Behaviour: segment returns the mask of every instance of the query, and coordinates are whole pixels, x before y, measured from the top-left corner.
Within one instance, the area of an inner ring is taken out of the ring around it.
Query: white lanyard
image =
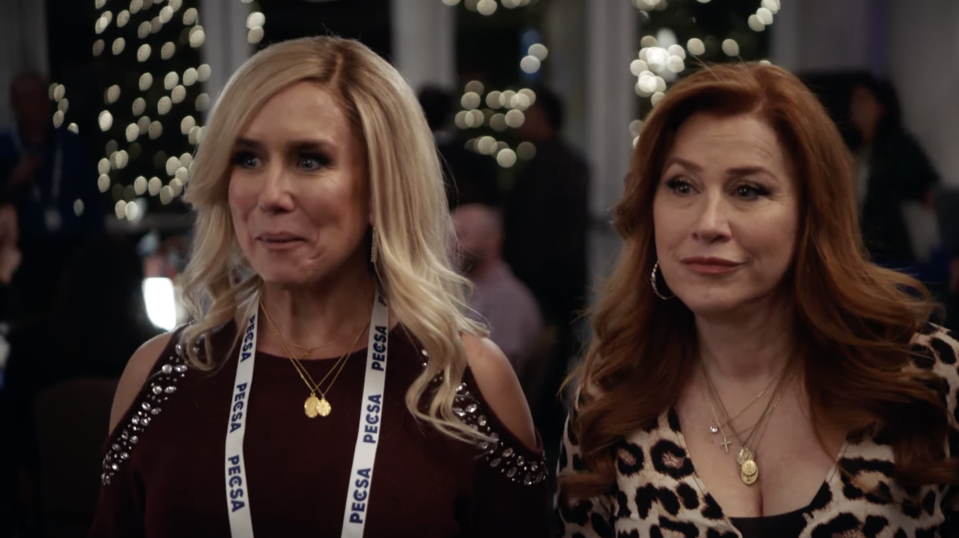
[[[341,537],[358,538],[363,536],[369,503],[369,497],[381,424],[388,344],[388,304],[379,288],[375,295],[368,342],[364,384],[359,425],[343,521]],[[235,382],[230,404],[230,416],[226,437],[225,460],[226,498],[232,538],[250,538],[254,536],[250,512],[250,502],[243,450],[243,442],[246,425],[245,409],[249,404],[255,358],[258,320],[257,303],[253,302],[254,311],[247,321],[239,355]]]

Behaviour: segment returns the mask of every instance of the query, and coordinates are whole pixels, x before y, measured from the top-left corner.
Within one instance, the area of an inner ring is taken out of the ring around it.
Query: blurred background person
[[[516,274],[532,291],[542,308],[546,321],[566,331],[585,304],[587,268],[586,233],[588,225],[588,166],[583,157],[560,137],[564,116],[564,108],[558,96],[546,88],[535,88],[536,100],[525,112],[525,121],[519,129],[520,138],[535,144],[535,156],[518,174],[506,201],[504,258]]]
[[[542,400],[533,404],[534,415],[548,451],[555,446],[561,432],[564,408],[556,396],[567,371],[570,358],[579,352],[580,343],[574,323],[586,304],[587,280],[587,249],[589,176],[587,163],[581,155],[560,137],[564,119],[564,108],[558,96],[545,87],[535,88],[536,101],[525,111],[525,120],[519,130],[520,138],[535,144],[536,154],[518,174],[506,201],[504,216],[504,259],[514,273],[531,291],[541,309],[545,323],[556,328],[558,343],[544,373]]]
[[[433,133],[440,156],[450,209],[463,204],[482,204],[495,206],[501,203],[495,161],[465,148],[463,141],[458,138],[452,128],[451,121],[454,99],[452,93],[435,86],[425,86],[420,91],[418,97],[430,128]]]
[[[536,352],[535,346],[543,326],[539,308],[534,298],[526,286],[514,276],[510,268],[502,259],[501,253],[503,236],[500,218],[495,209],[477,204],[457,206],[452,215],[458,241],[458,262],[461,272],[469,278],[474,287],[470,300],[470,305],[482,319],[476,320],[489,325],[490,337],[505,353],[522,381],[530,366],[528,362]]]
[[[101,443],[106,436],[113,391],[130,355],[145,341],[160,333],[148,319],[142,292],[143,268],[133,244],[125,238],[105,236],[88,240],[78,248],[62,277],[53,306],[41,319],[18,326],[10,335],[10,351],[3,390],[0,394],[0,428],[4,460],[12,469],[16,502],[22,532],[28,536],[84,536],[92,522],[97,500],[101,459]]]
[[[17,209],[24,268],[17,284],[23,296],[21,317],[40,314],[49,304],[56,291],[56,283],[73,250],[83,237],[101,234],[104,230],[104,208],[97,185],[96,171],[85,157],[78,137],[65,129],[54,129],[47,80],[37,73],[25,72],[14,78],[10,88],[11,104],[15,120],[14,124],[0,135],[0,188],[5,196],[12,200]],[[75,210],[77,200],[82,201],[82,211]]]
[[[17,301],[16,292],[12,284],[21,263],[22,257],[19,247],[19,232],[16,207],[10,202],[0,201],[0,324],[8,324],[17,308]],[[2,381],[3,357],[0,357],[0,390],[4,382]],[[0,327],[0,333],[6,334],[5,327]]]
[[[15,206],[8,202],[0,202],[0,419],[3,415],[2,398],[5,375],[5,369],[10,350],[8,339],[10,315],[16,301],[15,292],[11,284],[14,275],[20,264],[21,255],[17,245],[18,232]],[[13,466],[4,449],[3,435],[0,435],[0,537],[8,529],[9,521],[6,525],[2,522],[12,519],[13,515],[8,513],[8,507],[12,506],[15,495],[13,486],[14,481]]]
[[[0,201],[0,392],[4,384],[4,371],[9,352],[9,348],[6,338],[9,332],[10,322],[17,307],[17,298],[16,291],[12,284],[14,276],[19,268],[22,257],[18,245],[18,230],[16,209],[11,203]]]
[[[857,199],[860,207],[864,240],[874,261],[887,267],[899,269],[914,268],[919,258],[910,235],[909,226],[904,214],[904,203],[921,202],[931,209],[933,188],[939,181],[939,176],[920,145],[903,127],[899,99],[891,82],[864,75],[852,88],[849,115],[851,123],[855,126],[856,184]]]

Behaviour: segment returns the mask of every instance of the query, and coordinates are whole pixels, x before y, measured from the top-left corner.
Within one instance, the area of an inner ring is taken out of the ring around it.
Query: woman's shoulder
[[[479,451],[480,459],[474,460],[481,475],[490,475],[493,484],[501,479],[492,475],[503,475],[502,479],[525,486],[544,483],[546,472],[542,442],[535,430],[526,400],[512,367],[505,355],[490,340],[471,335],[462,335],[467,357],[467,364],[453,401],[453,413],[465,424],[487,438],[471,441]],[[441,373],[432,383],[443,382]],[[410,337],[412,343],[422,350],[415,338]]]
[[[165,351],[173,345],[174,337],[179,331],[172,331],[155,336],[140,346],[134,353],[128,362],[121,376],[114,399],[110,419],[110,433],[114,430],[117,424],[139,394],[148,377]]]
[[[187,374],[189,360],[178,340],[182,328],[159,335],[142,345],[131,358],[122,376],[114,399],[101,478],[104,485],[108,485],[123,463],[130,458],[133,448],[139,441],[140,437],[160,410],[162,405],[176,390],[178,382]]]
[[[491,409],[502,421],[505,426],[528,446],[535,446],[536,442],[535,428],[525,396],[512,365],[502,351],[489,339],[466,334],[463,339],[469,367],[477,389],[489,404]]]
[[[111,413],[110,426],[111,433],[115,429],[116,425],[128,411],[135,401],[143,392],[149,379],[159,371],[170,366],[171,360],[187,369],[189,365],[189,359],[181,340],[184,329],[189,325],[181,325],[173,330],[155,336],[140,346],[130,358],[120,378]],[[223,354],[228,343],[235,336],[235,326],[232,321],[215,328],[209,333],[216,357]],[[202,353],[202,349],[198,346],[197,351]]]
[[[906,369],[915,372],[923,372],[927,374],[932,374],[942,380],[942,385],[937,389],[943,402],[947,409],[949,418],[954,427],[959,427],[956,417],[959,389],[959,360],[959,340],[953,332],[942,326],[928,322],[912,337],[910,359]]]
[[[959,373],[956,369],[957,361],[959,357],[959,341],[954,333],[945,327],[932,323],[926,323],[920,330],[913,335],[911,342],[912,348],[911,365],[917,369],[939,373],[948,373],[959,382]]]
[[[533,448],[537,446],[536,432],[526,398],[512,365],[497,345],[487,338],[464,333],[461,337],[467,361],[465,367],[461,390],[469,389],[473,395],[481,399],[483,407],[492,415],[496,416],[499,424],[520,442],[528,447]],[[429,360],[426,349],[413,332],[398,322],[390,332],[390,337],[399,336],[401,340],[395,348],[391,345],[391,356],[394,349],[400,356],[411,355],[418,360],[414,362],[419,365],[420,359]],[[401,363],[414,364],[410,361],[402,360]]]

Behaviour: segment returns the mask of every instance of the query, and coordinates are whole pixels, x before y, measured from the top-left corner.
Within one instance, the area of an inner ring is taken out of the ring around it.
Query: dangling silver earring
[[[378,260],[379,254],[378,238],[375,227],[372,227],[371,240],[371,251],[370,260],[372,264],[376,264]]]
[[[657,273],[659,269],[659,262],[657,261],[654,266],[650,275],[650,283],[652,288],[654,292],[659,298],[663,300],[667,300],[671,299],[675,297],[675,295],[666,296],[659,291],[657,284]]]

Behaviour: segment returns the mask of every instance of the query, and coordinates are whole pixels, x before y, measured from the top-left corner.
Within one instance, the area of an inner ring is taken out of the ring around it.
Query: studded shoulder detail
[[[511,435],[507,435],[502,438],[494,425],[494,420],[488,417],[485,405],[465,381],[459,386],[454,401],[454,413],[475,430],[486,435],[491,440],[477,442],[477,447],[484,452],[485,463],[492,469],[497,470],[513,482],[527,486],[538,484],[546,479],[545,461],[542,454],[534,456],[528,454],[524,457],[521,453],[530,451],[522,448],[522,444]],[[501,427],[496,419],[495,425]]]
[[[155,369],[146,381],[140,395],[132,406],[134,410],[127,420],[117,426],[118,434],[106,452],[102,466],[101,481],[103,485],[110,485],[112,477],[119,471],[121,465],[129,459],[133,448],[139,441],[141,436],[154,418],[160,413],[163,405],[176,391],[179,380],[185,377],[188,367],[188,357],[182,344],[177,343],[174,348],[175,352],[159,360]]]
[[[522,443],[511,434],[506,432],[507,441],[502,439],[497,429],[506,429],[493,414],[485,410],[485,405],[477,391],[465,381],[460,384],[454,398],[453,411],[462,421],[474,430],[487,436],[490,441],[476,441],[476,445],[489,468],[497,470],[513,482],[527,486],[538,484],[546,479],[545,454],[532,455],[528,449],[522,448]],[[428,367],[429,354],[425,349],[420,349],[424,358],[423,367]],[[434,387],[443,381],[443,375],[439,374],[432,379]],[[526,452],[526,457],[518,452]]]
[[[546,474],[544,454],[532,455],[528,449],[522,448],[522,443],[506,431],[506,439],[501,439],[499,429],[505,429],[491,412],[487,411],[479,393],[464,381],[458,388],[454,398],[453,411],[462,421],[474,430],[487,436],[490,441],[479,441],[475,444],[484,454],[485,461],[491,469],[497,469],[511,481],[526,486],[537,484],[545,480]],[[433,383],[442,382],[442,373],[433,379]],[[428,353],[423,348],[422,353],[428,359]],[[526,457],[519,452],[527,452]]]

